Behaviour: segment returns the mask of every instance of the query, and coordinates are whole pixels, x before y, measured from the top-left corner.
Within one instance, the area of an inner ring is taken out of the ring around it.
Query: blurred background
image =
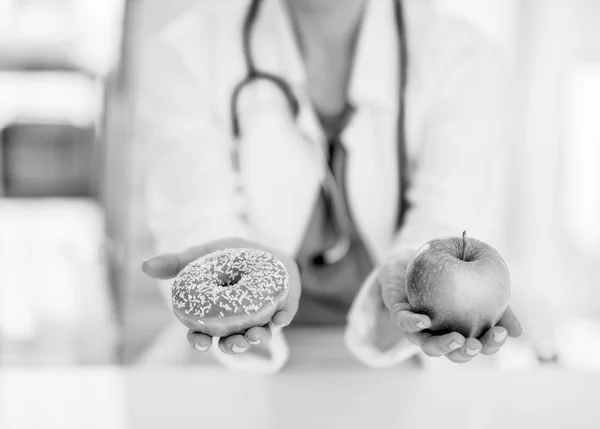
[[[140,274],[140,261],[154,253],[143,215],[143,153],[137,150],[133,136],[132,106],[135,99],[136,48],[143,37],[189,7],[190,0],[159,1],[87,0],[0,0],[0,364],[95,363],[136,363],[173,319],[154,282]],[[594,21],[600,14],[600,2],[587,0],[561,1],[437,1],[439,9],[466,17],[489,33],[511,54],[519,85],[520,145],[513,177],[511,206],[506,208],[507,226],[505,255],[514,276],[515,306],[521,301],[530,339],[537,348],[552,348],[564,326],[578,319],[595,320],[600,314],[600,165],[600,31]]]
[[[141,186],[143,160],[133,139],[133,109],[138,40],[187,8],[193,0],[0,0],[0,368],[136,365],[183,363],[169,354],[169,331],[174,319],[154,283],[140,274],[140,262],[154,252],[145,224]],[[512,271],[515,307],[521,316],[527,334],[505,353],[505,366],[530,369],[559,355],[562,366],[578,369],[600,369],[600,116],[600,0],[437,0],[437,7],[470,19],[503,44],[511,56],[518,81],[520,138],[510,205],[506,209],[506,244],[502,251]],[[184,338],[176,337],[177,343],[187,348]]]

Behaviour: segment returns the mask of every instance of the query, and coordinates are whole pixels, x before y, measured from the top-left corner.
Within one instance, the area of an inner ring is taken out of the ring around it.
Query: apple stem
[[[465,258],[466,240],[466,230],[464,230],[462,236],[462,256],[461,258],[464,262]]]

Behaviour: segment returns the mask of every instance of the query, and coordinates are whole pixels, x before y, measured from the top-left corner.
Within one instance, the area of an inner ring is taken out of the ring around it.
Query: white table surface
[[[348,428],[378,427],[417,428],[437,427],[452,428],[583,428],[598,429],[600,425],[600,374],[551,371],[505,373],[486,371],[463,373],[430,373],[410,370],[384,373],[308,370],[291,371],[272,377],[234,374],[212,369],[166,369],[146,370],[101,368],[44,370],[0,370],[0,425],[3,429],[56,428],[122,429],[127,428]]]
[[[355,362],[342,348],[339,335],[323,332],[317,335],[296,335],[292,341],[294,352],[288,366],[277,376],[263,376],[228,372],[203,360],[194,365],[159,367],[59,367],[42,369],[7,367],[0,369],[0,429],[73,428],[100,429],[205,428],[293,429],[318,428],[486,428],[600,429],[600,372],[549,367],[522,371],[506,371],[478,368],[468,365],[450,365],[439,368],[419,369],[413,366],[382,370],[371,370]]]

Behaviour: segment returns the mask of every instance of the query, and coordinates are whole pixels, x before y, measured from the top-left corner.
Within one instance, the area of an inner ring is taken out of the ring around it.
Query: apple
[[[406,275],[406,291],[413,312],[425,314],[432,320],[429,332],[437,335],[453,332],[458,332],[465,336],[478,338],[497,323],[507,307],[510,296],[510,276],[506,263],[498,252],[488,244],[473,238],[466,238],[466,230],[461,237],[440,238],[432,240],[421,247],[409,263]]]

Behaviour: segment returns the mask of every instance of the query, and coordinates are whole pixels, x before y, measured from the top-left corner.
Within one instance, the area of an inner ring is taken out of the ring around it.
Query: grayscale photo
[[[0,0],[0,429],[322,429],[459,429],[600,429],[600,0]]]

